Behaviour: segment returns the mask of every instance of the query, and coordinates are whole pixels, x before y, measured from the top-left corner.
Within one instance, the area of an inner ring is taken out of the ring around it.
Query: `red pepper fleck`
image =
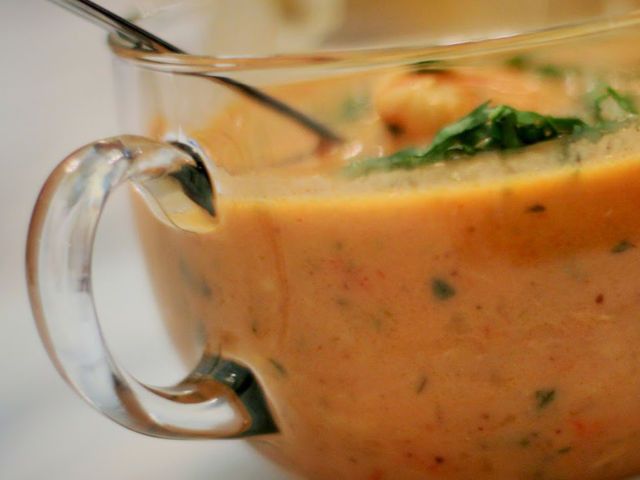
[[[588,438],[600,435],[602,433],[603,429],[602,425],[595,421],[589,422],[577,419],[572,419],[570,423],[574,429],[577,435],[582,438]]]
[[[368,480],[383,480],[384,476],[384,474],[382,470],[376,470],[370,475]]]
[[[364,288],[367,289],[369,285],[369,277],[365,275],[366,276],[359,276],[357,282],[358,280],[359,285]]]
[[[595,299],[596,304],[602,304],[604,300],[604,297],[602,293],[601,293],[597,295]]]
[[[365,290],[370,290],[371,286],[371,282],[369,276],[364,274],[361,268],[355,266],[337,257],[333,257],[326,260],[329,268],[336,272],[336,274],[342,277],[343,283],[343,288],[350,291],[350,287],[356,285],[361,287]]]

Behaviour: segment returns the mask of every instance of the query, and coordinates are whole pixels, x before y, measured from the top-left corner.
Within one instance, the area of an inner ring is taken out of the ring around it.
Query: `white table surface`
[[[116,123],[110,57],[101,31],[43,0],[0,0],[0,138],[2,144],[0,190],[0,479],[128,480],[144,478],[194,480],[204,479],[273,480],[284,477],[239,441],[173,441],[148,438],[125,430],[92,410],[70,390],[50,364],[34,328],[27,300],[23,263],[25,238],[29,216],[40,186],[53,166],[76,147],[95,139],[121,133]],[[166,340],[158,324],[123,199],[118,199],[107,214],[99,238],[95,267],[98,308],[115,354],[130,371],[146,381],[163,384],[179,376],[181,370],[167,352]],[[117,9],[132,3],[121,0],[103,0],[104,4]]]

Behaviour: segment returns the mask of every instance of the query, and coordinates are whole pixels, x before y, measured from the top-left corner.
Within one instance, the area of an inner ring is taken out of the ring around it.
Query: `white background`
[[[57,162],[74,149],[93,140],[121,133],[116,118],[110,55],[105,44],[105,35],[92,25],[43,0],[0,0],[0,138],[1,142],[0,207],[0,478],[4,480],[23,479],[164,479],[195,479],[273,480],[283,477],[239,441],[174,441],[151,439],[128,431],[97,414],[67,387],[49,362],[35,330],[27,300],[23,262],[25,240],[30,212],[41,184]],[[98,307],[115,354],[134,374],[149,382],[166,383],[180,373],[175,361],[171,357],[156,318],[123,198],[116,198],[116,203],[108,212],[99,236],[95,270]],[[103,0],[103,5],[119,9],[130,4],[122,0]]]

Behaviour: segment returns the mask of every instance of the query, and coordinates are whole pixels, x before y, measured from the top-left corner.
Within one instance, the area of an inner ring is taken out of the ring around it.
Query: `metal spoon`
[[[110,31],[115,31],[130,41],[152,51],[182,54],[186,54],[185,51],[169,43],[146,30],[130,22],[107,9],[89,0],[49,0],[91,21],[97,25]],[[320,148],[329,144],[341,143],[343,139],[329,128],[290,106],[260,90],[248,85],[224,76],[204,73],[191,74],[203,77],[225,85],[292,120],[301,126],[318,136],[320,140]]]

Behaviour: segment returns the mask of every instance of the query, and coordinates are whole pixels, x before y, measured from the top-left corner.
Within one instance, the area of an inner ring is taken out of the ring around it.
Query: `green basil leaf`
[[[621,93],[609,86],[605,86],[600,89],[597,89],[589,95],[592,99],[592,108],[595,120],[599,123],[604,123],[612,121],[616,122],[624,120],[630,116],[639,114],[633,99],[630,95]],[[605,105],[610,105],[612,108],[607,109]]]
[[[521,111],[506,105],[490,106],[489,102],[485,102],[460,119],[446,126],[436,133],[432,143],[426,148],[408,148],[384,157],[372,158],[350,164],[345,169],[344,173],[348,176],[361,176],[375,171],[401,169],[411,169],[457,157],[471,156],[481,152],[514,149],[552,139],[562,135],[580,133],[588,127],[586,123],[578,118],[545,116],[535,112]]]

